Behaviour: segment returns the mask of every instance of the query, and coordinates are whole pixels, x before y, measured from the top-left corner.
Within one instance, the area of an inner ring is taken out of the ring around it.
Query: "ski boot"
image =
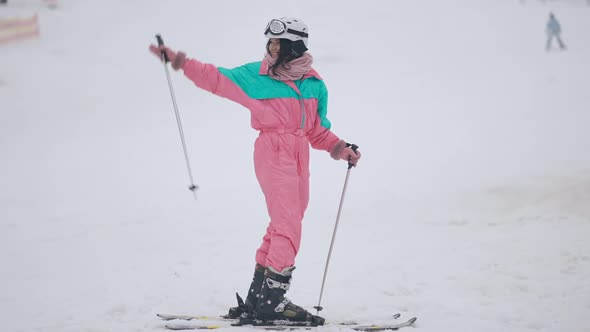
[[[245,303],[243,300],[236,292],[237,302],[238,300],[238,306],[230,308],[228,314],[224,317],[229,318],[238,318],[244,314],[253,316],[257,304],[259,295],[262,285],[264,277],[264,273],[265,269],[262,265],[256,264],[252,282],[251,283]]]
[[[296,305],[284,296],[290,285],[292,272],[296,267],[287,267],[280,273],[271,267],[265,270],[264,280],[256,308],[255,319],[266,322],[275,320],[297,322],[304,322],[311,326],[323,325],[325,320],[321,317],[313,315],[301,307]]]

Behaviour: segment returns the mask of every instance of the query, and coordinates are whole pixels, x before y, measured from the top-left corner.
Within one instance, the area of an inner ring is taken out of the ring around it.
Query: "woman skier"
[[[161,59],[164,51],[175,70],[183,70],[185,76],[200,88],[238,103],[250,110],[252,127],[260,132],[254,147],[255,173],[265,197],[270,220],[261,244],[255,255],[256,262],[254,276],[244,304],[229,310],[231,317],[246,316],[265,321],[274,320],[310,321],[316,324],[323,324],[323,318],[311,314],[284,296],[289,287],[297,253],[300,246],[302,222],[309,198],[309,147],[327,151],[333,159],[346,161],[355,166],[360,158],[360,152],[330,131],[331,123],[326,117],[328,96],[326,87],[321,77],[312,67],[313,58],[308,52],[308,26],[302,21],[291,16],[278,19],[273,19],[267,24],[264,34],[268,38],[264,60],[228,69],[204,63],[164,46],[150,45],[150,51]]]

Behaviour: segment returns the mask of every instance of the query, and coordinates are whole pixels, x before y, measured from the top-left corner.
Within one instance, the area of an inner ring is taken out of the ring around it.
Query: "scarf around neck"
[[[268,71],[268,75],[272,78],[276,80],[283,81],[289,81],[301,79],[303,76],[311,70],[311,66],[313,62],[313,58],[310,54],[306,52],[300,57],[292,60],[285,64],[288,69],[287,69],[282,66],[275,68],[276,74],[271,70]],[[271,57],[270,53],[266,53],[264,59],[264,60],[268,65],[269,68],[276,63],[276,58]]]

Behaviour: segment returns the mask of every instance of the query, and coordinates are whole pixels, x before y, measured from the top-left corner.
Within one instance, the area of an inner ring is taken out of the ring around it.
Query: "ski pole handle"
[[[158,44],[159,47],[164,46],[164,43],[162,38],[161,35],[157,34],[156,37]],[[165,50],[162,50],[161,53],[165,63],[168,63],[169,61],[169,59]]]
[[[347,143],[347,147],[350,147],[356,155],[356,151],[358,148],[359,147],[355,144],[353,144]],[[352,163],[348,162],[348,169],[351,169],[354,165]]]

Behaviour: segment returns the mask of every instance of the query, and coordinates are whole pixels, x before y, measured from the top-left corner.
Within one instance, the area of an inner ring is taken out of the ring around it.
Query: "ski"
[[[196,320],[213,321],[238,322],[240,318],[230,318],[226,316],[222,315],[218,316],[196,315],[187,315],[165,314],[158,313],[155,315],[165,321],[179,320],[183,320],[187,321]],[[338,323],[338,325],[359,325],[354,321],[343,321]],[[401,313],[397,313],[392,316],[393,319],[397,319],[401,317]]]
[[[384,331],[397,330],[404,327],[412,326],[417,319],[417,317],[413,317],[402,323],[392,324],[375,325],[363,326],[356,326],[352,327],[353,330],[360,331]]]
[[[156,316],[166,321],[177,320],[184,320],[186,321],[197,320],[216,321],[214,320],[221,321],[233,321],[238,319],[236,319],[228,318],[224,316],[212,316],[200,315],[202,316],[186,315],[164,314],[157,313]]]
[[[309,325],[309,322],[272,321],[267,322],[258,322],[254,324],[240,324],[239,322],[230,324],[204,324],[200,325],[188,324],[168,324],[164,326],[170,330],[210,330],[222,328],[239,327],[247,327],[264,330],[273,331],[283,331],[306,330],[310,330],[318,327],[318,325]],[[365,332],[373,332],[397,330],[404,327],[412,326],[417,319],[417,317],[412,317],[406,321],[394,324],[387,324],[361,325],[354,323],[347,322],[337,323],[327,323],[319,326],[327,326],[349,328],[356,331]],[[191,317],[208,317],[206,316],[188,316]],[[400,314],[397,314],[393,317],[398,318]]]
[[[218,329],[223,327],[227,327],[229,326],[211,325],[207,325],[177,324],[169,324],[165,325],[166,329],[173,330],[207,330]]]

